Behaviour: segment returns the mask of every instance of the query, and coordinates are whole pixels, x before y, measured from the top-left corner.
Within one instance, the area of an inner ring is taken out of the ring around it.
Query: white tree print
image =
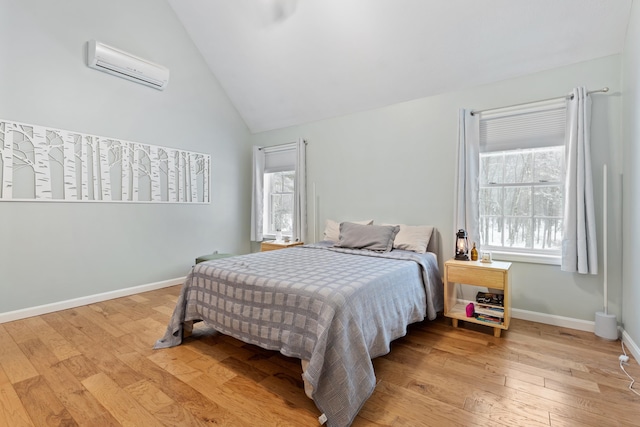
[[[88,165],[89,160],[88,153],[87,137],[82,135],[74,135],[76,151],[76,166],[80,163],[80,168],[76,167],[77,173],[79,175],[81,194],[80,200],[89,200],[89,186],[91,182],[91,178],[89,174]]]
[[[122,179],[121,183],[122,201],[131,201],[131,147],[131,143],[127,142],[121,142],[121,173]]]
[[[177,151],[168,149],[167,152],[168,181],[168,196],[167,200],[170,202],[178,202],[177,193],[177,166],[176,168]]]
[[[108,154],[107,158],[108,162],[108,178],[110,182],[111,200],[122,200],[122,187],[121,183],[122,179],[122,141],[108,139]]]
[[[161,201],[161,194],[160,175],[159,171],[160,163],[158,158],[159,154],[158,152],[159,148],[156,146],[149,146],[149,163],[150,169],[151,191],[151,201]]]
[[[159,184],[160,192],[160,196],[159,200],[165,201],[169,201],[169,193],[168,189],[169,181],[169,163],[168,150],[164,148],[159,147],[157,155],[158,157],[158,164],[157,166],[160,185]]]
[[[203,172],[203,202],[208,203],[210,199],[210,191],[209,187],[210,183],[210,157],[207,155],[203,155],[202,165],[203,164],[202,170]]]
[[[27,134],[19,124],[8,123],[5,129],[5,144],[11,144],[11,149],[13,166],[12,169],[14,177],[19,177],[26,183],[20,193],[28,196],[28,198],[36,198],[35,183],[36,180],[35,153],[34,145],[30,136],[32,133]]]
[[[139,201],[139,191],[138,187],[139,179],[139,153],[138,144],[132,142],[131,147],[133,160],[131,166],[132,184],[132,201]]]
[[[109,157],[110,141],[102,138],[96,138],[97,142],[96,147],[98,151],[96,166],[99,167],[100,196],[100,200],[111,200],[111,187],[110,170]],[[98,175],[97,170],[94,174]]]
[[[177,175],[178,195],[178,202],[182,202],[186,201],[184,196],[185,192],[184,193],[185,185],[185,175],[184,177],[185,170],[184,165],[185,159],[184,157],[185,153],[178,151],[176,153],[178,157],[178,171]]]
[[[0,160],[2,163],[2,167],[0,171],[1,175],[0,190],[0,198],[8,200],[12,198],[13,174],[13,146],[12,139],[9,134],[10,123],[0,122]]]
[[[210,202],[210,155],[152,145],[136,143],[8,121],[0,119],[0,200],[29,200],[128,201],[174,202]]]
[[[151,165],[150,146],[142,144],[137,144],[138,164],[138,168],[137,172],[138,176],[138,198],[142,201],[151,201],[151,191],[152,187],[151,176]]]
[[[188,201],[194,202],[198,202],[198,196],[197,173],[197,168],[196,170],[197,162],[197,155],[194,153],[188,153],[189,160],[190,172],[190,200]]]
[[[35,177],[35,187],[36,199],[41,199],[52,198],[51,185],[50,164],[49,157],[50,147],[45,134],[44,129],[36,127],[28,127],[24,126],[25,132],[30,133],[34,149],[34,155],[35,161],[34,165]]]
[[[65,131],[61,131],[61,138],[63,142],[63,170],[64,192],[64,199],[71,200],[78,200],[78,187],[76,167],[76,148],[75,137],[77,136]]]

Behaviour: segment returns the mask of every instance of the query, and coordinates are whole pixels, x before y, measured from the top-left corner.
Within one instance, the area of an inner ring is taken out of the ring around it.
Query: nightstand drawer
[[[472,283],[473,285],[486,287],[496,289],[503,289],[505,281],[505,272],[479,268],[469,268],[461,266],[447,266],[447,281],[466,284]]]
[[[266,241],[261,242],[261,252],[282,249],[298,246],[305,244],[302,242],[286,242]]]

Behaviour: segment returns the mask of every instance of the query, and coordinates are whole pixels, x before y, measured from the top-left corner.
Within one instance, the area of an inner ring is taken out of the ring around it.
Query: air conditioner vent
[[[169,78],[169,70],[165,67],[146,60],[94,40],[90,40],[87,46],[87,50],[88,66],[92,68],[161,90],[167,86]]]

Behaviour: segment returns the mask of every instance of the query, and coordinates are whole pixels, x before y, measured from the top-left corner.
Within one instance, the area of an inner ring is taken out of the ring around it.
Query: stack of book
[[[504,319],[504,308],[485,304],[475,304],[475,319],[489,323],[499,324],[503,323]]]
[[[476,296],[476,303],[489,304],[503,306],[504,300],[504,294],[495,293],[483,292],[478,292]]]
[[[488,323],[497,324],[502,324],[504,321],[504,295],[500,294],[481,292],[476,295],[475,312],[475,319]]]

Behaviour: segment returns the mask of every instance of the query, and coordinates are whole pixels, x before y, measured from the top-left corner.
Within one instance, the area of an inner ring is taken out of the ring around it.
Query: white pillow
[[[418,253],[426,253],[427,249],[434,227],[432,226],[413,226],[402,224],[397,224],[400,225],[400,230],[396,236],[394,242],[394,249],[399,249],[411,251]],[[387,225],[397,225],[395,224],[384,224]]]
[[[326,224],[324,232],[324,240],[327,240],[335,242],[339,242],[340,228],[340,223],[339,223],[330,219],[326,220]],[[347,221],[357,224],[365,225],[369,225],[373,224],[373,220],[366,220],[364,221]]]

